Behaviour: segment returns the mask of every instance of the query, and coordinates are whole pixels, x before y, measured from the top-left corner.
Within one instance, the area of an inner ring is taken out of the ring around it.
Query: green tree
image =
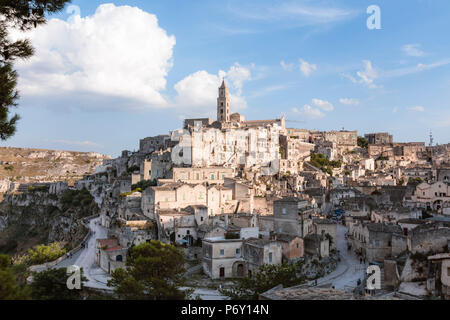
[[[44,245],[44,244],[36,246],[33,248],[28,250],[28,257],[29,263],[34,264],[40,264],[53,261],[64,255],[66,253],[66,249],[62,248],[59,243],[56,242],[49,245]]]
[[[369,144],[367,140],[363,137],[358,137],[357,140],[357,144],[360,148],[367,149]]]
[[[422,183],[424,181],[419,177],[412,178],[410,177],[407,184],[410,185],[416,186]]]
[[[0,300],[21,300],[28,299],[29,295],[29,291],[26,287],[22,287],[18,285],[11,263],[10,257],[6,255],[0,255]]]
[[[115,291],[121,299],[160,300],[172,300],[185,299],[188,294],[178,289],[184,282],[184,273],[185,273],[183,253],[173,245],[168,244],[164,244],[159,241],[150,241],[131,248],[129,254],[126,264],[126,268],[120,268],[115,270],[111,273],[112,279],[108,282],[108,286],[115,287]]]
[[[18,59],[28,59],[34,54],[34,50],[29,40],[11,40],[7,33],[12,27],[21,30],[29,30],[38,26],[46,22],[46,14],[55,13],[61,11],[70,0],[0,0],[0,15],[2,18],[0,21],[0,140],[6,140],[15,134],[17,122],[21,118],[17,114],[10,116],[10,108],[17,106],[17,102],[19,98],[19,94],[16,88],[17,84],[17,73],[13,68],[13,63]]]
[[[67,286],[67,280],[70,275],[67,275],[67,268],[61,268],[59,269],[52,269],[44,271],[37,273],[33,273],[33,281],[31,285],[31,295],[33,299],[40,300],[76,300],[81,298],[81,290],[74,289],[70,291]],[[81,278],[81,282],[88,280],[82,276]]]
[[[306,279],[303,275],[298,276],[298,264],[291,262],[289,263],[284,263],[281,265],[264,265],[259,268],[258,272],[251,277],[245,277],[238,280],[232,288],[220,289],[220,292],[234,300],[257,300],[260,294],[281,284],[285,287],[288,287],[304,283]]]

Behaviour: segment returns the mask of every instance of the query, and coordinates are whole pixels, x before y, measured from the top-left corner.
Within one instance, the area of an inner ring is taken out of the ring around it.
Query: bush
[[[138,165],[134,165],[132,166],[127,169],[127,173],[132,173],[136,171],[140,171],[140,167]]]
[[[53,261],[64,255],[66,253],[66,249],[62,248],[59,243],[56,242],[49,245],[39,245],[33,248],[28,250],[28,260],[30,264],[41,264]]]
[[[94,200],[94,199],[87,189],[84,189],[80,190],[67,190],[62,194],[61,199],[61,203],[62,203],[65,210],[70,207],[77,206],[75,207],[80,206],[80,204],[84,207],[86,207],[90,205]]]
[[[427,255],[419,252],[415,252],[417,253],[411,254],[410,258],[414,261],[417,261],[422,262],[427,261]]]
[[[339,168],[343,165],[341,161],[329,161],[326,157],[325,155],[321,154],[312,153],[311,156],[311,160],[309,163],[313,166],[318,168],[322,170],[322,171],[331,175],[333,174],[333,168]]]
[[[131,187],[132,191],[133,190],[141,189],[138,191],[141,192],[148,188],[148,187],[153,186],[157,186],[157,182],[155,178],[154,180],[143,180],[137,183],[138,184],[133,184]]]

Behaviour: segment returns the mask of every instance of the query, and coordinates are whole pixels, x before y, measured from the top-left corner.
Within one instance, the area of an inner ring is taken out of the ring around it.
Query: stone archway
[[[233,265],[232,269],[233,273],[233,277],[240,278],[245,277],[247,274],[247,263],[244,261],[236,261]]]
[[[443,200],[436,200],[433,204],[433,209],[437,211],[440,211],[442,207],[443,202],[441,201]]]

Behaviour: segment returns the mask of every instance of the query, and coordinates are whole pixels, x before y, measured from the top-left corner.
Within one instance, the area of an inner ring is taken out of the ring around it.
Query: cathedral
[[[217,120],[215,121],[209,118],[189,119],[185,119],[184,128],[188,129],[193,127],[195,122],[201,122],[203,127],[211,127],[220,129],[237,128],[252,128],[265,127],[269,125],[272,126],[276,123],[283,131],[285,128],[285,119],[283,115],[280,119],[264,120],[254,120],[246,121],[244,116],[238,113],[230,114],[230,101],[229,90],[224,79],[218,90],[217,107]]]

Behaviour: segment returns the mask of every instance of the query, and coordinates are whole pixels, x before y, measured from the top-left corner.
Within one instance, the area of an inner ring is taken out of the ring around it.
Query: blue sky
[[[450,2],[446,0],[409,0],[387,1],[375,0],[317,1],[236,1],[187,0],[117,1],[73,0],[71,4],[79,7],[80,17],[76,17],[77,10],[54,15],[48,25],[28,35],[36,46],[36,57],[19,65],[21,100],[17,112],[22,116],[16,136],[0,145],[6,146],[95,151],[115,156],[125,149],[136,150],[140,138],[164,133],[180,127],[184,116],[215,116],[217,84],[224,75],[227,80],[232,94],[231,110],[243,113],[248,119],[274,118],[285,114],[288,126],[322,130],[343,129],[357,129],[360,134],[377,131],[390,131],[396,141],[427,141],[431,129],[437,143],[450,142]],[[381,30],[369,30],[366,25],[368,6],[374,4],[381,8]]]

